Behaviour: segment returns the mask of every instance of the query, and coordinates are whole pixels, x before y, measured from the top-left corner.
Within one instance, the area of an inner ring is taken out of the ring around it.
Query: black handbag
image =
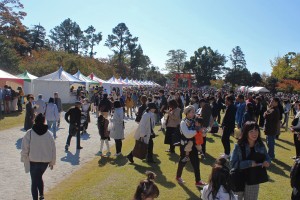
[[[246,169],[245,172],[246,181],[247,185],[254,185],[267,182],[269,181],[266,168],[261,166],[256,166],[258,167],[251,167]],[[265,160],[265,155],[261,153],[255,152],[255,153],[252,158],[256,163],[263,163]]]
[[[240,169],[240,161],[238,161],[238,167],[236,168],[232,168],[230,171],[229,178],[232,189],[235,192],[241,192],[245,190],[245,170]],[[243,145],[243,147],[239,145],[240,148],[242,153],[242,159],[243,161],[246,157],[245,147]]]
[[[134,148],[132,152],[133,156],[140,159],[145,159],[147,154],[148,144],[144,143],[142,139],[142,137],[140,140],[136,140]]]

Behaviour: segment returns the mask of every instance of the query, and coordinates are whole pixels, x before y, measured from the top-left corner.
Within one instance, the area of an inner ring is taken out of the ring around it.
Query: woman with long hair
[[[270,166],[271,161],[261,137],[259,126],[253,121],[247,121],[244,125],[241,137],[235,145],[230,161],[231,167],[236,169],[239,168],[242,170],[247,170],[257,168],[255,167],[262,168],[266,168]],[[246,181],[244,191],[240,192],[236,192],[239,200],[254,200],[258,199],[259,184],[251,184]],[[249,174],[251,173],[245,173],[245,178],[247,181]],[[258,174],[255,178],[261,178]]]
[[[225,200],[237,200],[237,196],[232,191],[229,179],[229,169],[226,165],[226,159],[222,158],[221,158],[216,161],[216,162],[212,169],[212,171],[209,180],[208,185],[204,186],[202,191],[202,195],[201,196],[202,200],[216,200],[220,199]]]
[[[159,195],[159,190],[157,186],[154,182],[155,177],[156,179],[156,174],[152,172],[148,171],[146,172],[147,178],[148,179],[140,181],[139,185],[137,187],[133,200],[153,200],[153,199],[158,197]]]
[[[120,101],[115,101],[114,104],[114,113],[111,119],[112,127],[112,128],[110,131],[110,137],[114,139],[115,140],[116,152],[115,156],[117,156],[121,155],[122,145],[122,141],[124,138],[124,114],[123,109],[121,106],[121,105]]]
[[[150,163],[155,163],[155,161],[153,159],[153,145],[154,147],[153,139],[155,136],[155,134],[153,130],[155,125],[155,119],[154,112],[156,111],[156,107],[155,103],[149,103],[147,106],[146,111],[142,116],[137,129],[134,136],[136,140],[141,140],[145,143],[148,144],[147,155],[147,162]],[[134,163],[132,150],[127,156],[127,159],[132,163]]]

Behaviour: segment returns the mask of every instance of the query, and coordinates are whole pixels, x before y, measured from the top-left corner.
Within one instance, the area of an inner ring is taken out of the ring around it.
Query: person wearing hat
[[[26,106],[26,110],[24,126],[24,130],[26,130],[26,131],[32,128],[34,120],[34,111],[33,102],[34,98],[32,94],[28,94],[27,97],[28,102],[27,102]]]
[[[155,103],[149,103],[147,106],[146,111],[142,116],[141,121],[140,119],[139,125],[136,131],[134,136],[136,140],[138,140],[142,139],[144,143],[148,144],[147,162],[150,163],[155,163],[155,161],[153,159],[153,148],[154,146],[153,139],[155,136],[153,129],[155,126],[155,117],[154,112],[155,112],[157,108]],[[134,163],[132,151],[127,155],[127,159],[132,163]]]
[[[75,103],[75,107],[70,108],[66,113],[65,115],[65,119],[69,124],[69,134],[66,142],[65,151],[68,151],[68,147],[69,148],[72,136],[76,136],[77,138],[77,149],[81,149],[84,148],[80,146],[80,125],[81,113],[80,106],[81,108],[81,103],[80,101],[76,101]]]

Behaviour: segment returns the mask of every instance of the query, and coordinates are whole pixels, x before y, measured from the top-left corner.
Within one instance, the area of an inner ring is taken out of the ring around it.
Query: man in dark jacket
[[[66,113],[65,115],[65,119],[69,124],[69,133],[66,144],[65,149],[67,152],[70,145],[71,140],[72,136],[75,136],[76,134],[77,140],[77,149],[81,149],[84,148],[80,146],[80,126],[81,112],[80,108],[81,106],[81,102],[77,101],[76,103],[75,101],[75,107],[70,108]]]
[[[278,125],[280,118],[279,116],[280,114],[278,107],[279,102],[279,98],[273,98],[270,103],[269,108],[265,113],[264,115],[265,121],[265,129],[264,131],[266,135],[267,144],[268,148],[268,153],[271,159],[274,159],[275,157],[275,153],[274,149],[275,145],[275,138],[278,132]]]
[[[225,104],[227,107],[223,120],[222,124],[223,132],[222,138],[222,142],[224,149],[224,154],[221,156],[226,159],[230,158],[229,157],[230,151],[230,136],[234,131],[235,125],[235,121],[236,109],[234,105],[234,98],[232,95],[228,95],[225,99]]]

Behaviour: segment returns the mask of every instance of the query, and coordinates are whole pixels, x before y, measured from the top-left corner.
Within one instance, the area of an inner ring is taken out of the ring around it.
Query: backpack
[[[295,187],[299,189],[300,187],[300,159],[298,159],[300,158],[296,159],[294,164],[291,170],[290,175],[291,183],[291,187],[293,188]]]

